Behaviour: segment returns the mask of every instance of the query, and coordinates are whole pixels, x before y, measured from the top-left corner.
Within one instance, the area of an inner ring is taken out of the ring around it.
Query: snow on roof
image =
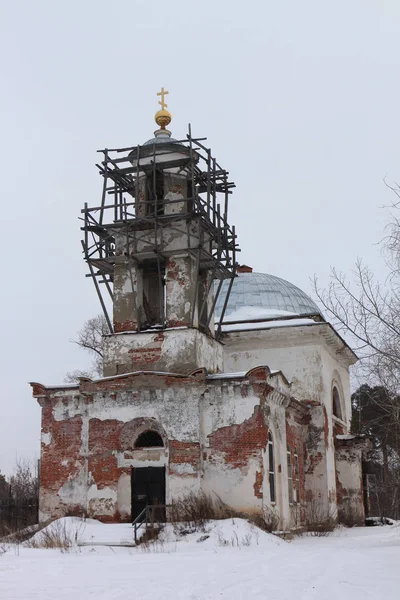
[[[137,371],[116,375],[92,379],[84,377],[80,378],[84,381],[88,380],[93,383],[97,383],[105,381],[123,378],[134,375],[136,376],[141,374],[150,375],[157,375],[175,377],[186,377],[191,374],[186,374],[170,372],[156,371],[141,371]],[[208,380],[243,378],[247,375],[248,371],[242,371],[238,372],[225,372],[206,375]],[[79,389],[79,383],[71,384],[49,385],[41,384],[45,389],[63,390],[61,389]],[[270,376],[276,375],[282,372],[279,370],[270,370]]]
[[[243,378],[247,375],[247,371],[240,371],[242,372],[222,373],[217,373],[206,376],[208,380],[219,379],[228,379],[239,378]]]
[[[171,372],[144,370],[137,370],[139,371],[134,371],[121,374],[98,378],[94,379],[90,379],[91,382],[96,383],[104,381],[117,379],[121,378],[125,378],[129,376],[146,375],[155,375],[175,377],[188,377],[194,373],[189,373],[187,374]],[[87,380],[89,378],[82,378],[83,380]]]
[[[241,378],[245,378],[249,371],[242,371],[238,372],[229,372],[231,373],[226,372],[211,374],[207,376],[208,381],[209,380],[228,379]],[[282,371],[278,370],[270,370],[269,376],[273,376],[278,374],[282,374]]]
[[[232,324],[227,323],[222,325],[222,331],[225,332],[249,330],[268,329],[282,327],[304,326],[317,325],[324,325],[324,322],[317,322],[312,319],[305,317],[297,318],[281,320],[267,320],[255,322],[247,322],[245,321]]]
[[[52,385],[38,384],[40,385],[46,389],[74,389],[79,387],[79,384],[77,383],[70,384],[64,383],[65,384]]]
[[[238,308],[234,311],[228,314],[230,315],[225,317],[225,322],[238,321],[248,321],[258,319],[269,319],[278,317],[283,316],[287,317],[294,316],[292,317],[298,316],[298,313],[272,308],[268,308],[260,306],[247,306],[242,306]]]

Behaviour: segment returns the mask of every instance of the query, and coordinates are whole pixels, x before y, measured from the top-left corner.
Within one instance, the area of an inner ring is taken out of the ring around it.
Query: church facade
[[[204,493],[242,512],[275,515],[280,528],[300,527],[314,510],[323,518],[331,515],[348,524],[364,522],[362,459],[364,442],[349,434],[351,413],[349,367],[358,359],[303,291],[279,278],[258,273],[236,261],[237,246],[235,229],[228,223],[228,199],[234,185],[204,145],[189,134],[184,140],[174,140],[166,127],[170,121],[162,90],[155,137],[141,146],[104,152],[104,160],[98,166],[104,182],[101,204],[91,209],[85,206],[84,254],[111,332],[104,337],[104,376],[97,379],[81,378],[77,384],[54,386],[32,383],[33,393],[42,408],[40,479],[40,520],[81,513],[105,522],[130,521],[147,505],[166,504],[192,493]],[[102,292],[108,294],[114,316],[111,321]]]

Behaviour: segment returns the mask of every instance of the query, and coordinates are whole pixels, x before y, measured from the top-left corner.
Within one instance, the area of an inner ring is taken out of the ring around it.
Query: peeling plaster
[[[47,446],[48,445],[51,443],[52,439],[51,433],[49,432],[42,432],[41,437],[41,443],[42,443]]]

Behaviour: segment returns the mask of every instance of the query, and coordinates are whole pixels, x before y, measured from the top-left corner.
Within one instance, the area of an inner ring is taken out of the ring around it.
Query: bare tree
[[[350,337],[353,345],[361,360],[359,373],[364,380],[372,380],[394,391],[400,390],[400,303],[397,291],[397,283],[392,276],[384,285],[378,282],[369,268],[363,265],[362,261],[358,260],[355,266],[353,283],[342,273],[333,268],[331,272],[331,280],[329,286],[325,289],[321,289],[316,278],[314,280],[314,289],[320,302],[330,317],[337,330]]]
[[[71,340],[89,353],[93,359],[91,368],[88,370],[76,370],[66,374],[65,381],[71,383],[76,382],[81,377],[96,377],[102,375],[103,359],[103,350],[102,339],[105,334],[109,333],[108,326],[104,316],[101,314],[86,321],[83,326],[78,332],[76,340]]]
[[[400,389],[400,274],[399,270],[400,260],[400,223],[397,213],[400,207],[400,188],[388,186],[396,194],[396,200],[391,206],[390,219],[382,245],[389,273],[384,282],[380,282],[362,260],[358,259],[351,279],[333,267],[329,286],[324,289],[320,287],[316,276],[314,280],[314,290],[320,302],[338,331],[348,336],[361,360],[358,372],[362,380],[381,385],[396,394]]]
[[[37,523],[38,515],[39,481],[37,469],[37,464],[26,460],[18,460],[14,472],[7,483],[3,477],[2,488],[3,486],[3,494],[0,498],[0,536],[26,527],[27,526]]]
[[[372,436],[375,441],[375,453],[370,454],[368,463],[377,484],[375,495],[379,500],[380,511],[396,516],[400,514],[400,294],[400,221],[398,216],[400,207],[400,186],[387,186],[394,192],[396,199],[391,203],[390,219],[381,246],[386,259],[388,274],[384,281],[380,281],[369,268],[358,258],[351,278],[333,267],[329,286],[324,289],[319,286],[317,278],[314,278],[314,289],[319,300],[336,329],[348,338],[361,360],[357,368],[358,381],[364,384],[352,396],[353,408],[352,430],[356,433],[365,433]]]

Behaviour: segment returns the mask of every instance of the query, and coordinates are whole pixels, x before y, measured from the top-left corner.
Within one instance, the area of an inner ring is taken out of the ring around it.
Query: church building
[[[300,527],[314,510],[322,517],[334,516],[346,524],[364,523],[362,457],[365,442],[349,434],[351,414],[349,368],[358,358],[319,310],[318,306],[297,287],[275,276],[253,272],[251,267],[239,264],[236,228],[229,223],[229,201],[234,185],[206,145],[205,138],[193,138],[190,130],[183,140],[173,139],[167,127],[171,121],[162,87],[156,121],[159,127],[151,140],[134,147],[102,150],[102,159],[97,166],[103,181],[101,200],[83,208],[83,253],[110,330],[104,337],[104,374],[98,379],[81,378],[77,384],[50,386],[32,382],[33,394],[41,406],[40,521],[69,514],[84,514],[105,522],[131,522],[147,505],[166,504],[190,494],[204,493],[242,512],[275,515],[280,528]]]

